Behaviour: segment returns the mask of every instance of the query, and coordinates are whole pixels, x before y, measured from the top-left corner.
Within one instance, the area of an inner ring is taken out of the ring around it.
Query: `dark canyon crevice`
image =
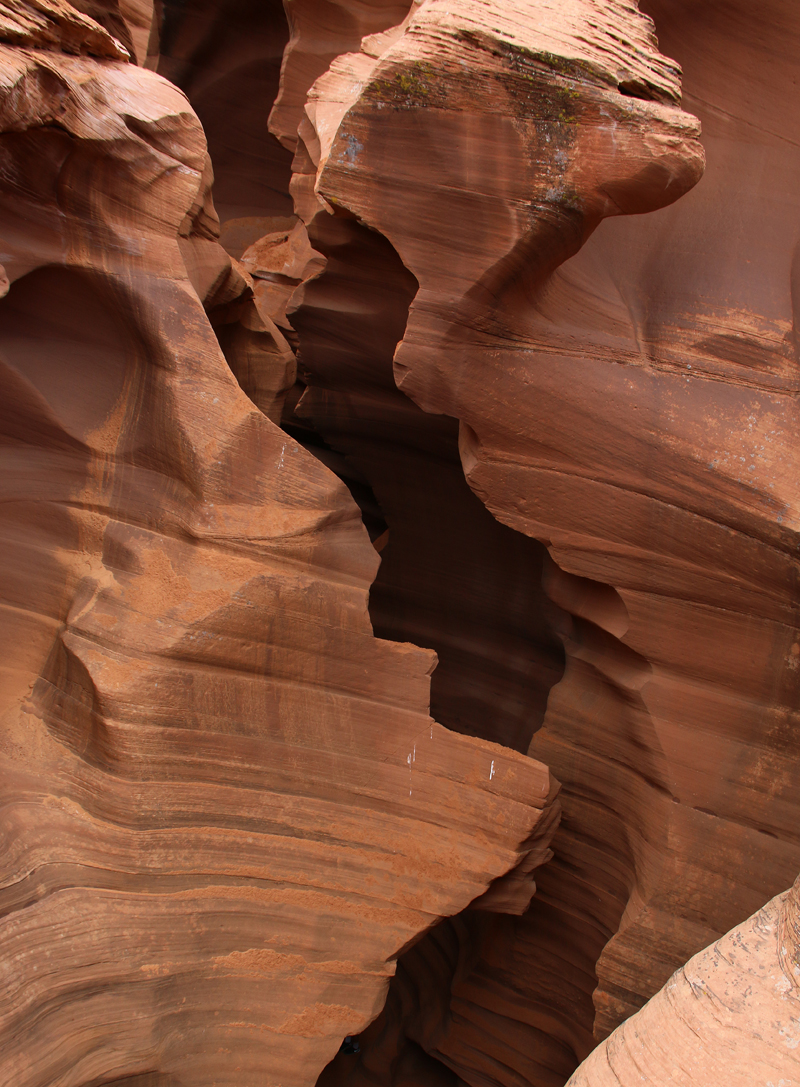
[[[800,1014],[799,883],[782,895],[799,868],[797,724],[800,697],[796,301],[797,118],[777,108],[793,95],[800,28],[784,2],[656,0],[519,0],[0,0],[0,570],[0,769],[4,858],[0,871],[0,1079],[17,1087],[480,1087],[599,1087],[795,1082]]]
[[[439,661],[431,676],[431,715],[446,727],[526,753],[543,720],[549,691],[562,677],[565,654],[555,626],[565,620],[541,587],[546,548],[494,519],[468,487],[459,458],[457,420],[423,412],[396,388],[392,364],[418,285],[387,240],[343,211],[337,215],[317,215],[308,225],[308,240],[326,264],[292,294],[280,276],[268,273],[263,287],[281,292],[287,318],[282,331],[297,350],[298,383],[282,415],[283,428],[344,481],[358,503],[370,534],[381,550],[381,564],[370,592],[370,618],[377,637],[433,648]],[[363,1074],[393,1083],[411,1070],[446,1085],[454,1081],[447,1054],[438,1054],[439,1036],[452,1018],[507,1016],[491,1006],[486,1010],[468,992],[482,987],[475,970],[491,970],[492,955],[501,960],[515,940],[514,918],[492,912],[488,897],[484,907],[441,924],[400,957],[383,1013],[361,1040],[363,1058],[339,1054],[321,1081],[360,1083]],[[248,266],[248,246],[265,227],[274,233],[263,240],[259,267],[269,265],[268,248],[283,245],[294,228],[290,220],[237,215],[223,222],[221,241]],[[560,1039],[553,1041],[539,1024],[533,1031],[537,1066],[555,1065],[553,1082],[565,1080],[584,1050]],[[231,352],[242,323],[235,313],[211,309],[212,321],[236,376],[257,405],[264,385],[254,366],[243,381]],[[515,883],[501,880],[489,892],[499,909],[516,913],[526,909],[533,886],[529,871],[547,857],[535,852]],[[215,170],[214,193],[226,193],[235,179],[228,177],[229,165],[213,156],[213,131],[209,138]],[[188,35],[176,14],[171,37],[180,42]],[[175,79],[180,70],[162,57],[159,68]],[[295,168],[307,169],[302,142],[295,156]],[[429,1020],[425,1026],[418,1005],[423,993]],[[184,75],[184,88],[195,105],[191,80]],[[480,1028],[488,1035],[493,1029],[489,1021]]]
[[[395,387],[391,363],[417,286],[385,239],[348,218],[319,216],[309,225],[312,244],[327,260],[325,271],[295,294],[291,319],[299,335],[298,366],[307,387],[294,413],[307,420],[370,482],[390,529],[370,598],[370,613],[377,635],[434,648],[439,660],[432,677],[431,708],[435,718],[454,730],[490,739],[524,753],[541,724],[548,692],[561,676],[564,654],[552,628],[551,606],[541,586],[544,550],[540,544],[506,528],[488,513],[466,485],[458,456],[458,428],[455,420],[422,412]]]
[[[760,905],[765,890],[756,877],[757,856],[770,852],[774,893],[790,881],[797,863],[796,835],[787,826],[752,826],[732,786],[723,812],[713,772],[694,766],[689,754],[698,733],[713,734],[725,719],[751,715],[755,748],[773,749],[771,728],[757,721],[761,679],[714,661],[713,638],[746,641],[759,660],[766,651],[749,622],[775,624],[775,653],[760,675],[780,675],[782,717],[795,684],[784,668],[796,580],[784,541],[777,556],[767,540],[750,568],[719,569],[715,557],[735,533],[740,563],[755,534],[777,539],[773,497],[736,479],[708,481],[695,448],[701,424],[680,425],[691,410],[739,429],[742,414],[761,410],[752,393],[697,383],[693,379],[725,372],[717,341],[699,340],[691,364],[671,373],[678,331],[664,329],[673,277],[637,281],[624,267],[625,243],[645,251],[650,234],[681,215],[682,203],[641,225],[637,214],[666,208],[701,177],[704,158],[696,120],[674,107],[680,96],[677,67],[662,69],[660,92],[630,97],[631,80],[614,81],[564,65],[555,89],[536,57],[485,49],[484,39],[465,35],[485,76],[477,95],[449,59],[439,11],[424,8],[405,39],[338,60],[310,92],[309,124],[300,133],[309,154],[296,160],[293,189],[311,225],[342,209],[387,238],[418,285],[393,366],[399,388],[429,413],[460,419],[460,453],[469,485],[500,522],[548,546],[552,563],[547,580],[572,618],[552,624],[564,637],[568,663],[563,680],[550,692],[545,720],[529,748],[563,783],[564,820],[553,844],[556,857],[537,877],[538,892],[504,963],[492,963],[503,974],[505,1019],[541,1027],[570,985],[558,1027],[518,1048],[514,1073],[527,1083],[557,1072],[547,1047],[560,1032],[579,1056],[645,1002],[683,961]],[[460,1040],[475,1031],[475,1016],[468,1024],[450,1022],[435,1051],[468,1079]],[[496,113],[500,85],[513,125]],[[418,59],[427,34],[432,45],[426,69]],[[635,216],[596,230],[605,216]],[[482,162],[481,185],[473,183],[474,163]],[[782,604],[776,608],[772,585],[780,582]],[[746,605],[731,582],[747,585]],[[484,985],[477,1000],[496,1004]],[[539,911],[554,911],[550,931]],[[639,296],[650,285],[649,313]],[[667,320],[682,325],[685,308]]]
[[[564,652],[553,628],[561,614],[541,588],[545,548],[495,520],[467,487],[458,455],[458,428],[454,419],[423,413],[395,387],[391,363],[417,286],[385,239],[347,217],[318,216],[310,223],[311,244],[327,258],[325,270],[295,295],[292,322],[299,335],[298,369],[308,384],[297,410],[370,481],[390,529],[370,596],[370,613],[376,635],[433,648],[439,659],[431,681],[431,713],[448,727],[526,752],[541,724],[550,688],[561,679]],[[508,1000],[502,1002],[500,982],[485,990],[480,971],[491,971],[491,958],[506,963],[517,919],[492,913],[488,900],[484,908],[443,922],[399,959],[382,1015],[360,1038],[361,1055],[339,1054],[319,1084],[403,1083],[409,1075],[445,1087],[475,1070],[475,1059],[496,1029],[491,1017],[503,1018],[503,1038],[509,1037]],[[581,1052],[551,1038],[539,1025],[518,1046],[541,1067],[554,1063],[553,1082],[566,1079]],[[454,1052],[448,1036],[452,1020],[480,1033],[481,1041],[473,1055]],[[511,897],[496,907],[516,913],[528,900]],[[477,993],[488,992],[489,1007]]]
[[[497,504],[481,477],[481,439],[471,427],[446,415],[423,412],[397,389],[392,363],[413,305],[426,312],[418,282],[373,220],[368,230],[338,194],[334,212],[306,213],[309,241],[327,263],[286,300],[301,382],[282,421],[294,436],[317,434],[345,463],[318,446],[316,453],[352,487],[368,485],[360,504],[367,509],[372,491],[390,532],[380,543],[382,563],[370,593],[370,614],[376,635],[433,648],[439,659],[431,681],[431,713],[446,726],[536,755],[563,781],[563,821],[553,842],[554,858],[537,875],[537,894],[523,918],[476,914],[443,923],[401,958],[382,1017],[364,1036],[361,1056],[340,1054],[325,1075],[332,1082],[391,1082],[428,1055],[430,1077],[491,1075],[493,1038],[503,1037],[509,1070],[494,1076],[559,1085],[594,1044],[665,981],[673,965],[707,942],[709,929],[691,924],[677,947],[655,956],[647,974],[640,961],[637,931],[657,916],[655,888],[666,878],[672,797],[662,745],[641,692],[652,676],[650,662],[623,642],[630,622],[626,605],[611,584],[569,572],[555,561],[553,545]],[[577,210],[569,208],[536,224],[465,296],[463,315],[452,322],[443,342],[473,382],[482,378],[468,342],[476,334],[497,347],[538,338],[554,270],[581,245],[589,231]],[[304,120],[294,162],[296,198],[317,169],[309,150],[315,137]],[[634,184],[619,199],[640,211]],[[536,487],[521,488],[535,511]],[[580,774],[574,777],[575,748],[581,751]],[[408,363],[397,361],[397,374],[405,380]],[[379,156],[386,156],[386,133],[381,132]],[[245,238],[249,225],[235,224]]]
[[[289,191],[292,156],[268,130],[269,113],[278,94],[283,53],[290,36],[282,4],[273,0],[231,0],[227,4],[212,0],[159,0],[155,5],[155,24],[152,31],[148,64],[186,93],[203,126],[215,175],[214,205],[222,221],[246,219],[254,240],[268,232],[270,222],[255,224],[251,220],[293,216],[293,207]]]

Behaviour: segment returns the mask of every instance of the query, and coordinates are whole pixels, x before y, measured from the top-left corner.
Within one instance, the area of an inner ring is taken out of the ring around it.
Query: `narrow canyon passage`
[[[783,0],[759,9],[738,0],[155,0],[0,0],[0,566],[0,770],[5,848],[0,873],[0,1080],[21,1087],[615,1087],[795,1082],[800,1008],[798,882],[800,831],[798,548],[797,129],[794,102],[800,21]]]
[[[387,241],[350,218],[325,217],[312,223],[310,242],[326,261],[324,270],[291,298],[290,330],[295,334],[300,382],[283,417],[285,427],[357,492],[352,476],[366,481],[388,530],[381,552],[381,565],[370,593],[370,616],[376,636],[432,648],[439,659],[431,678],[431,715],[446,727],[526,752],[534,734],[541,726],[548,694],[563,672],[563,648],[551,625],[561,613],[542,590],[543,545],[503,526],[488,513],[466,484],[458,455],[458,425],[454,420],[422,413],[395,385],[391,365],[417,286]],[[455,969],[509,939],[499,915],[487,912],[435,930],[402,959],[385,1014],[371,1033],[380,1032],[379,1044],[361,1040],[369,1075],[390,1077],[397,1061],[451,1083],[454,1074],[407,1036],[409,995],[398,994],[415,985],[405,960],[427,971],[436,961],[443,938],[451,950],[444,969],[434,970],[433,990],[427,994],[427,1035],[448,1017]],[[223,219],[222,238],[242,239],[267,225],[283,227],[283,220],[238,215]],[[340,1055],[325,1075],[337,1077],[342,1066],[350,1083],[359,1082],[358,1062]],[[562,1081],[579,1057],[559,1040],[556,1059]],[[215,161],[215,191],[228,185],[226,166]],[[326,449],[346,455],[344,464]],[[231,253],[248,261],[241,247]]]
[[[523,919],[467,917],[428,936],[401,965],[383,1019],[365,1039],[362,1056],[340,1055],[326,1074],[331,1082],[390,1081],[393,1067],[425,1065],[421,1052],[436,1055],[465,1078],[478,1074],[509,1082],[560,1083],[575,1063],[666,980],[673,967],[763,900],[750,882],[713,906],[708,884],[703,907],[666,904],[663,893],[707,833],[705,825],[690,830],[680,809],[681,779],[652,698],[666,680],[653,673],[654,655],[630,648],[631,602],[601,576],[609,564],[577,563],[567,548],[562,569],[550,530],[536,525],[551,500],[549,480],[523,475],[512,486],[528,505],[511,513],[495,495],[509,488],[494,464],[481,476],[487,424],[503,457],[524,467],[530,455],[511,450],[506,436],[530,432],[531,422],[570,434],[598,425],[596,411],[567,406],[563,390],[541,389],[542,401],[525,417],[525,392],[500,395],[501,414],[486,422],[496,394],[470,408],[469,389],[493,388],[495,358],[512,358],[515,342],[528,342],[541,358],[574,351],[568,338],[628,352],[632,334],[640,346],[653,332],[635,328],[643,281],[623,286],[615,269],[614,233],[643,235],[639,217],[602,227],[575,258],[562,263],[587,236],[568,198],[560,220],[542,219],[465,295],[479,312],[488,298],[490,315],[453,321],[443,342],[460,371],[452,396],[441,366],[434,383],[416,394],[412,374],[425,366],[436,325],[413,268],[419,243],[413,226],[405,264],[388,239],[429,214],[436,183],[402,159],[419,140],[447,177],[458,170],[443,159],[449,123],[428,68],[414,59],[407,75],[394,76],[406,99],[378,128],[359,126],[356,101],[341,153],[330,152],[325,176],[313,127],[303,117],[293,163],[295,207],[304,215],[312,248],[326,259],[325,267],[287,298],[301,382],[283,421],[317,432],[367,482],[389,530],[381,540],[382,564],[370,594],[370,615],[377,635],[432,648],[440,658],[431,683],[431,712],[443,725],[537,755],[563,783],[563,821],[553,841],[555,857],[537,876],[538,893]],[[357,164],[375,143],[377,157],[365,169],[402,193],[374,214],[370,195],[359,190]],[[430,275],[442,276],[441,261],[466,259],[457,224],[435,250]],[[625,83],[623,94],[646,101],[674,101],[672,89],[635,77]],[[648,181],[623,182],[614,198],[625,210],[646,211]],[[772,893],[789,882],[797,862],[796,849],[776,847]],[[445,967],[431,973],[438,998],[423,1002],[420,978],[446,945]],[[574,154],[575,129],[562,125],[555,157]],[[501,137],[478,128],[470,138],[507,155]],[[313,212],[309,182],[315,175],[331,205]],[[424,347],[406,333],[410,308],[426,328]],[[422,414],[398,388],[396,377],[426,409],[447,414]],[[414,108],[432,108],[436,127],[426,130]],[[696,799],[688,806],[703,819],[721,815]],[[498,520],[490,517],[464,483],[460,458],[471,484]],[[303,55],[303,19],[295,23],[294,53]],[[317,118],[324,105],[324,82],[312,92]],[[680,20],[671,12],[664,16],[680,46]],[[498,1045],[509,1067],[491,1073]],[[451,1072],[426,1072],[448,1083]],[[293,76],[289,52],[284,82]]]

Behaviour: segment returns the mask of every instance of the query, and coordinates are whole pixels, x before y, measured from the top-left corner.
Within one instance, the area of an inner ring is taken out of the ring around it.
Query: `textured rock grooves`
[[[385,237],[419,286],[393,367],[400,388],[423,408],[461,420],[461,456],[470,485],[500,521],[549,545],[544,583],[555,606],[547,617],[564,642],[568,664],[530,748],[564,782],[564,819],[528,914],[495,923],[456,968],[449,1009],[437,1017],[430,1001],[396,995],[410,1036],[469,1082],[561,1083],[565,1069],[656,990],[682,961],[789,883],[798,866],[796,767],[788,743],[796,698],[796,578],[793,481],[783,467],[792,460],[793,369],[781,360],[792,315],[759,295],[750,280],[738,286],[741,308],[732,315],[723,302],[732,272],[709,272],[711,296],[671,268],[665,233],[678,228],[695,260],[711,263],[716,239],[695,224],[718,221],[719,186],[688,208],[593,231],[603,217],[668,206],[695,183],[703,166],[695,121],[679,111],[676,69],[655,52],[647,22],[629,6],[605,4],[599,25],[589,4],[497,7],[431,1],[398,33],[365,41],[360,54],[340,57],[311,90],[292,184],[316,247],[335,262],[295,300],[301,367],[313,386],[299,406],[329,440],[355,458],[387,510],[386,584],[395,580],[387,460],[388,435],[407,434],[411,416],[389,389],[369,391],[383,350],[363,328],[372,310],[379,333],[389,316],[362,283],[347,327],[356,347],[329,322],[359,282],[348,261],[365,270],[348,212]],[[685,32],[702,65],[719,47],[714,17],[690,18],[668,3],[660,13],[678,48]],[[336,1059],[348,1083],[373,1075],[370,1034],[360,1061]],[[363,279],[395,283],[394,299],[411,291],[396,267]],[[743,7],[736,26],[745,50],[756,37]],[[742,374],[742,354],[762,360],[758,380]],[[697,92],[697,106],[715,98],[706,86]],[[377,407],[395,402],[405,421]]]
[[[458,912],[510,870],[512,886],[533,884],[513,871],[542,859],[557,816],[556,787],[543,764],[504,747],[446,730],[428,716],[431,651],[374,638],[366,601],[379,561],[345,487],[243,396],[225,363],[200,299],[232,321],[237,304],[252,318],[247,275],[219,248],[204,135],[183,94],[156,74],[114,58],[115,42],[99,27],[61,9],[46,50],[2,46],[0,101],[5,271],[11,286],[2,302],[3,459],[3,833],[0,1038],[2,1081],[20,1087],[69,1087],[129,1082],[166,1087],[310,1083],[341,1044],[379,1012],[397,953],[440,918]]]
[[[596,1044],[633,1013],[574,1075],[578,1087],[628,1087],[644,1068],[654,1084],[793,1082],[797,1074],[798,884],[798,837],[797,392],[795,209],[800,135],[775,105],[791,99],[800,34],[785,2],[643,0],[678,67],[633,0],[286,0],[126,0],[0,1],[0,406],[3,459],[2,693],[3,865],[0,881],[0,1080],[25,1087],[331,1087],[561,1087]],[[373,508],[370,534],[341,478]],[[735,1074],[718,1057],[738,1045]],[[355,1033],[360,1052],[336,1052]]]

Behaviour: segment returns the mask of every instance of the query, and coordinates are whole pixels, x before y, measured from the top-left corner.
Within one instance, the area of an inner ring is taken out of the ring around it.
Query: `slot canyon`
[[[800,11],[791,0],[98,0],[0,0],[0,541],[0,835],[0,1087],[800,1087]]]

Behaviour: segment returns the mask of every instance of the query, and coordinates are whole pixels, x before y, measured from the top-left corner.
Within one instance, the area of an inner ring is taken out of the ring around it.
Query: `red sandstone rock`
[[[214,0],[189,5],[167,2],[159,7],[147,64],[183,88],[203,123],[216,173],[215,202],[223,217],[221,240],[229,254],[240,259],[262,236],[287,239],[296,223],[288,193],[290,154],[267,132],[267,118],[277,91],[282,51],[289,35],[281,4],[260,2],[221,4]],[[294,384],[296,372],[291,331],[285,316],[286,303],[308,264],[307,274],[313,274],[313,256],[294,243],[291,256],[283,252],[274,269],[252,265],[256,280],[237,305],[211,293],[216,277],[226,277],[231,264],[215,242],[221,231],[214,211],[214,238],[194,241],[195,261],[204,272],[202,294],[228,363],[244,391],[262,411],[279,424],[286,392]],[[249,254],[241,270],[248,271],[253,263]]]
[[[0,4],[0,41],[15,45],[119,59],[129,59],[131,54],[127,29],[119,14],[115,0],[87,0],[74,4],[61,0],[3,0]]]
[[[711,169],[695,191],[703,160],[695,119],[679,110],[679,69],[658,51],[648,22],[628,0],[288,3],[291,37],[277,4],[173,3],[159,4],[150,62],[184,90],[208,130],[222,232],[210,196],[212,176],[193,113],[174,88],[118,63],[5,50],[22,75],[8,96],[4,220],[19,236],[3,318],[11,485],[22,498],[7,527],[9,681],[3,701],[13,846],[6,881],[5,962],[21,951],[6,997],[4,1068],[15,1083],[106,1084],[142,1072],[141,1085],[312,1081],[342,1037],[378,1013],[396,952],[438,917],[474,905],[406,950],[360,1054],[336,1056],[319,1085],[558,1087],[591,1046],[657,990],[673,968],[787,884],[797,870],[797,768],[791,729],[797,703],[795,366],[791,304],[791,128],[774,126],[769,110],[789,95],[798,29],[782,8],[652,1],[663,48],[685,62],[687,105],[703,119]],[[738,975],[720,957],[737,937],[700,956],[576,1075],[575,1083],[627,1083],[638,1031],[654,1084],[668,1055],[715,1073],[716,1033],[699,1057],[687,1029],[688,977],[724,995],[775,966],[774,920],[786,899],[743,928],[751,956]],[[115,37],[140,58],[147,10],[109,3],[39,4],[0,11],[3,40],[123,58]],[[369,609],[378,634],[439,650],[431,697],[442,731],[427,717],[429,652],[374,640],[365,608],[376,561],[352,503],[328,472],[274,426],[295,372],[295,335],[305,392],[287,424],[353,485],[373,489],[389,525]],[[790,1077],[794,1050],[760,1051],[758,1016],[787,1029],[797,994],[739,1005],[727,1028],[743,1076]],[[545,767],[522,753],[529,748],[565,781],[565,818],[526,914],[557,812]],[[414,737],[425,734],[440,760],[417,795]],[[295,156],[290,211],[287,155],[265,131],[269,124]],[[776,180],[771,200],[756,199],[765,160]],[[65,133],[52,128],[57,96],[69,104]],[[496,761],[518,780],[495,796]],[[757,94],[729,72],[762,71]],[[757,271],[742,273],[741,253],[759,253]],[[45,67],[67,92],[39,87]],[[236,390],[216,343],[251,402]]]
[[[398,952],[440,917],[460,910],[504,873],[543,853],[553,824],[555,787],[545,767],[524,755],[443,729],[427,715],[432,652],[374,638],[366,598],[378,562],[354,504],[336,478],[265,417],[240,390],[224,361],[203,305],[244,305],[249,285],[216,244],[204,136],[184,95],[155,74],[127,63],[6,47],[0,52],[1,192],[7,295],[0,305],[4,468],[2,744],[5,849],[0,900],[0,1079],[17,1087],[80,1087],[141,1077],[144,1084],[308,1084],[341,1043],[378,1013]]]
[[[791,1085],[800,1073],[800,879],[792,890],[771,900],[762,910],[704,951],[693,957],[643,1009],[620,1026],[584,1063],[569,1081],[570,1087],[638,1087],[643,1082],[655,1086],[690,1087],[703,1083],[723,1082],[734,1087]]]
[[[544,584],[561,613],[552,616],[567,651],[567,673],[550,695],[545,723],[529,749],[565,781],[565,812],[554,861],[537,875],[539,891],[528,915],[482,949],[444,1033],[430,1050],[469,1081],[557,1083],[570,1053],[580,1055],[659,988],[676,966],[788,883],[800,864],[796,834],[798,769],[789,737],[797,699],[795,391],[789,280],[793,240],[785,233],[767,281],[717,261],[715,246],[732,253],[717,206],[726,201],[728,219],[757,204],[737,194],[736,139],[754,171],[761,151],[747,134],[767,126],[764,103],[789,96],[791,46],[797,30],[775,11],[764,57],[779,57],[775,86],[755,101],[742,86],[725,99],[730,80],[719,73],[720,37],[753,61],[762,15],[737,4],[734,24],[716,6],[700,15],[664,1],[657,10],[676,49],[687,41],[698,72],[693,109],[713,102],[712,127],[726,129],[714,182],[657,216],[617,220],[591,235],[603,216],[662,209],[692,188],[703,168],[696,121],[678,110],[677,68],[656,53],[647,22],[630,4],[486,5],[430,0],[383,54],[371,46],[337,60],[311,90],[292,190],[314,236],[330,213],[354,216],[387,238],[419,285],[395,359],[397,383],[420,407],[460,419],[462,460],[471,486],[501,522],[546,542],[552,558]],[[501,1034],[510,1070],[476,1068]],[[760,242],[739,232],[740,252]],[[321,383],[337,388],[332,365]],[[725,304],[735,282],[736,308]]]
[[[132,47],[131,56],[138,64],[143,65],[146,61],[154,13],[154,5],[153,0],[119,0],[119,10],[128,30]]]
[[[308,92],[318,77],[325,73],[332,61],[342,54],[359,49],[364,37],[387,31],[401,24],[410,11],[418,6],[418,0],[299,0],[286,0],[285,7],[291,34],[282,65],[280,89],[270,117],[270,129],[288,149],[296,150],[298,126],[303,118]]]

